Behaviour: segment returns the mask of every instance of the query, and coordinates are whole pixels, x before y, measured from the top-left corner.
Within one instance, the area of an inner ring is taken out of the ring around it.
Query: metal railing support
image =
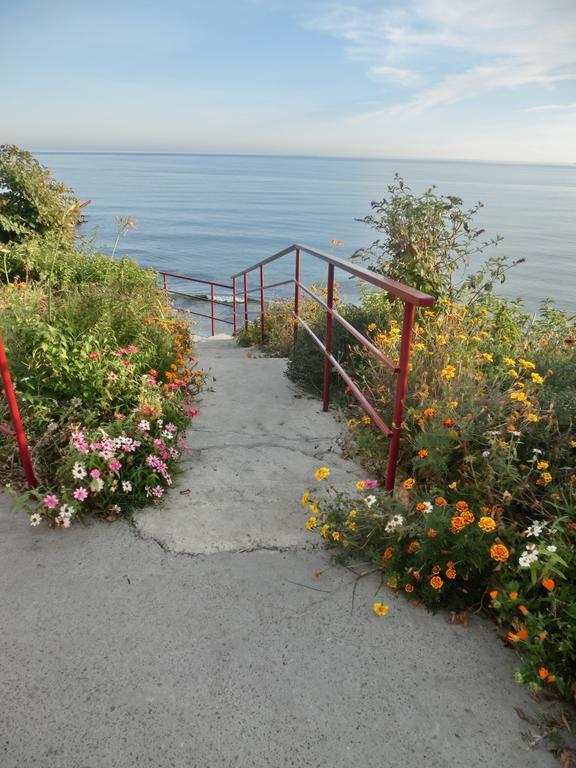
[[[244,315],[245,329],[247,332],[248,328],[249,319],[248,316],[248,286],[247,273],[244,273],[243,277],[244,289]]]
[[[326,316],[326,329],[325,346],[324,365],[323,388],[323,411],[327,411],[329,406],[330,392],[331,365],[329,357],[332,351],[333,314],[329,311]],[[328,267],[327,288],[327,306],[332,311],[333,303],[334,277],[334,265],[330,263]]]
[[[299,313],[299,307],[300,291],[299,287],[300,281],[300,260],[301,256],[299,248],[296,248],[295,255],[295,282],[294,305],[294,316],[296,319],[294,323],[294,346],[296,345],[299,325],[298,321]]]
[[[3,427],[3,432],[16,438],[21,461],[29,488],[35,488],[38,484],[33,468],[15,393],[12,382],[5,350],[2,338],[0,335],[0,377],[7,402],[11,419],[14,428],[13,432]]]
[[[265,310],[264,287],[264,266],[260,264],[260,322],[261,342],[264,343],[265,339]]]
[[[233,335],[236,336],[237,332],[237,305],[236,282],[236,276],[233,279]]]

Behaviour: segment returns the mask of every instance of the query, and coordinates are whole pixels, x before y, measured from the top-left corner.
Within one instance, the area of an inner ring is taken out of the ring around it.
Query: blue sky
[[[1,84],[0,141],[37,149],[225,152],[394,157],[461,158],[501,161],[576,162],[576,0],[361,0],[349,3],[312,0],[140,0],[101,0],[94,4],[57,0],[0,0],[0,78]]]

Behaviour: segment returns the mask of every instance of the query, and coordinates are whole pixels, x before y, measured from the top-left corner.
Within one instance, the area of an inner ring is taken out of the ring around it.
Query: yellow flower
[[[535,423],[539,421],[540,420],[539,416],[533,413],[530,413],[526,415],[526,420],[529,422]]]
[[[522,402],[526,400],[527,398],[526,394],[524,392],[520,391],[515,391],[517,392],[512,392],[510,395],[510,399],[514,401],[518,401]]]
[[[455,377],[456,373],[456,370],[454,366],[450,365],[447,366],[441,370],[440,375],[441,377],[446,379],[449,380]]]
[[[518,378],[518,374],[516,370],[514,369],[509,369],[507,373],[509,373],[507,374],[513,377],[511,378]]]
[[[489,353],[482,353],[482,357],[487,361],[489,362],[493,362],[493,355]]]
[[[377,327],[376,323],[370,323],[367,327],[367,331],[370,332],[374,332],[377,328]]]
[[[455,490],[457,486],[457,481],[455,481],[453,482],[448,484],[448,488],[452,489],[450,490]]]
[[[496,524],[492,517],[484,516],[479,519],[478,525],[481,529],[486,532],[491,532],[496,528]]]
[[[510,366],[514,366],[516,363],[516,361],[514,359],[507,357],[503,359],[503,363],[506,365]]]
[[[531,375],[531,377],[532,381],[537,384],[542,384],[545,382],[544,381],[543,377],[539,374],[535,372],[534,371]]]
[[[544,470],[548,469],[549,465],[548,461],[542,460],[544,461],[538,461],[537,464],[537,469],[540,470]]]
[[[453,408],[457,408],[458,406],[458,401],[450,401],[449,400],[448,405]]]
[[[329,468],[325,467],[320,467],[315,473],[315,477],[319,482],[329,476],[330,472]]]
[[[364,489],[365,485],[365,481],[361,480],[360,480],[356,482],[356,488],[360,490]]]
[[[425,344],[421,342],[418,342],[413,345],[413,349],[418,351],[422,351],[425,350]]]
[[[349,517],[351,518],[355,518],[357,515],[357,511],[354,509],[349,512]]]
[[[353,521],[348,520],[346,524],[349,530],[353,531],[356,530],[356,523]]]
[[[546,486],[547,485],[552,482],[552,475],[548,472],[543,472],[540,477],[541,482],[537,481],[537,484]]]
[[[481,341],[481,338],[479,336],[475,335],[471,337],[471,340],[477,343]]]
[[[309,504],[309,508],[310,510],[313,514],[317,514],[319,510],[318,506],[316,502],[313,502]]]
[[[413,478],[407,478],[403,483],[403,485],[404,489],[409,490],[413,489],[416,483],[415,479]]]
[[[571,440],[570,443],[570,447],[572,448],[576,448],[576,440]]]
[[[442,345],[445,345],[447,342],[447,337],[444,335],[438,335],[436,338],[437,342]]]
[[[535,364],[522,358],[518,358],[518,363],[527,370],[534,370],[535,368]]]
[[[316,528],[317,526],[317,519],[315,516],[311,516],[307,521],[305,525],[305,526],[308,530],[312,530]]]
[[[371,420],[370,416],[366,415],[364,416],[363,416],[361,420],[363,424],[368,425],[372,424],[371,423]]]
[[[333,531],[332,533],[332,537],[334,541],[338,541],[340,538],[340,532],[338,531]]]
[[[372,608],[373,612],[378,616],[382,616],[383,617],[387,615],[389,611],[389,606],[384,604],[380,602],[375,602]]]
[[[323,524],[320,530],[320,533],[321,537],[326,538],[328,534],[329,530],[329,525],[327,524]]]
[[[302,506],[306,506],[307,505],[310,498],[310,494],[308,491],[304,492],[304,493],[301,498],[301,502]]]

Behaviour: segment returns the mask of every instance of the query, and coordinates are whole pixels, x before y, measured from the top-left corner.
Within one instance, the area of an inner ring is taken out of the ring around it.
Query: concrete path
[[[514,654],[503,648],[492,626],[476,619],[467,631],[386,592],[378,594],[391,605],[388,618],[375,618],[370,609],[380,584],[376,576],[360,580],[353,598],[354,578],[302,535],[303,516],[294,503],[319,461],[342,468],[334,449],[338,426],[311,401],[299,397],[282,375],[282,361],[250,358],[227,342],[202,345],[201,362],[216,373],[215,392],[205,396],[198,425],[190,437],[194,452],[167,508],[143,512],[134,523],[99,524],[62,531],[29,528],[24,516],[9,512],[6,498],[0,498],[0,767],[5,768],[323,768],[447,768],[551,768],[557,764],[544,750],[529,751],[520,734],[530,728],[516,716],[514,705],[532,714],[536,706],[524,690],[513,683]],[[266,403],[274,397],[276,406],[266,413]]]

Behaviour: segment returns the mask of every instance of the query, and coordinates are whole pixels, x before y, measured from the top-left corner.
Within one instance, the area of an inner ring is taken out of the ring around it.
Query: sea
[[[354,252],[375,240],[379,235],[359,220],[371,212],[371,202],[385,198],[397,172],[416,194],[435,184],[437,193],[459,196],[468,207],[484,203],[475,220],[487,238],[502,236],[501,244],[484,252],[524,261],[513,268],[497,290],[506,297],[521,298],[528,312],[537,312],[543,300],[551,298],[559,308],[576,313],[576,165],[543,165],[387,159],[356,159],[313,157],[194,154],[35,152],[37,159],[73,190],[82,201],[90,200],[80,232],[101,250],[111,254],[118,231],[118,217],[132,217],[136,223],[121,239],[115,254],[130,256],[142,264],[160,270],[228,283],[231,275],[293,243],[302,243],[348,260]],[[301,275],[304,283],[321,283],[326,280],[326,263],[304,256]],[[290,255],[266,268],[266,283],[287,279],[294,275],[294,258]],[[337,271],[342,295],[353,302],[358,296],[356,281]],[[256,273],[251,273],[249,287],[256,287]],[[287,290],[281,287],[269,292],[281,294]],[[474,258],[471,267],[477,267],[482,259]]]

